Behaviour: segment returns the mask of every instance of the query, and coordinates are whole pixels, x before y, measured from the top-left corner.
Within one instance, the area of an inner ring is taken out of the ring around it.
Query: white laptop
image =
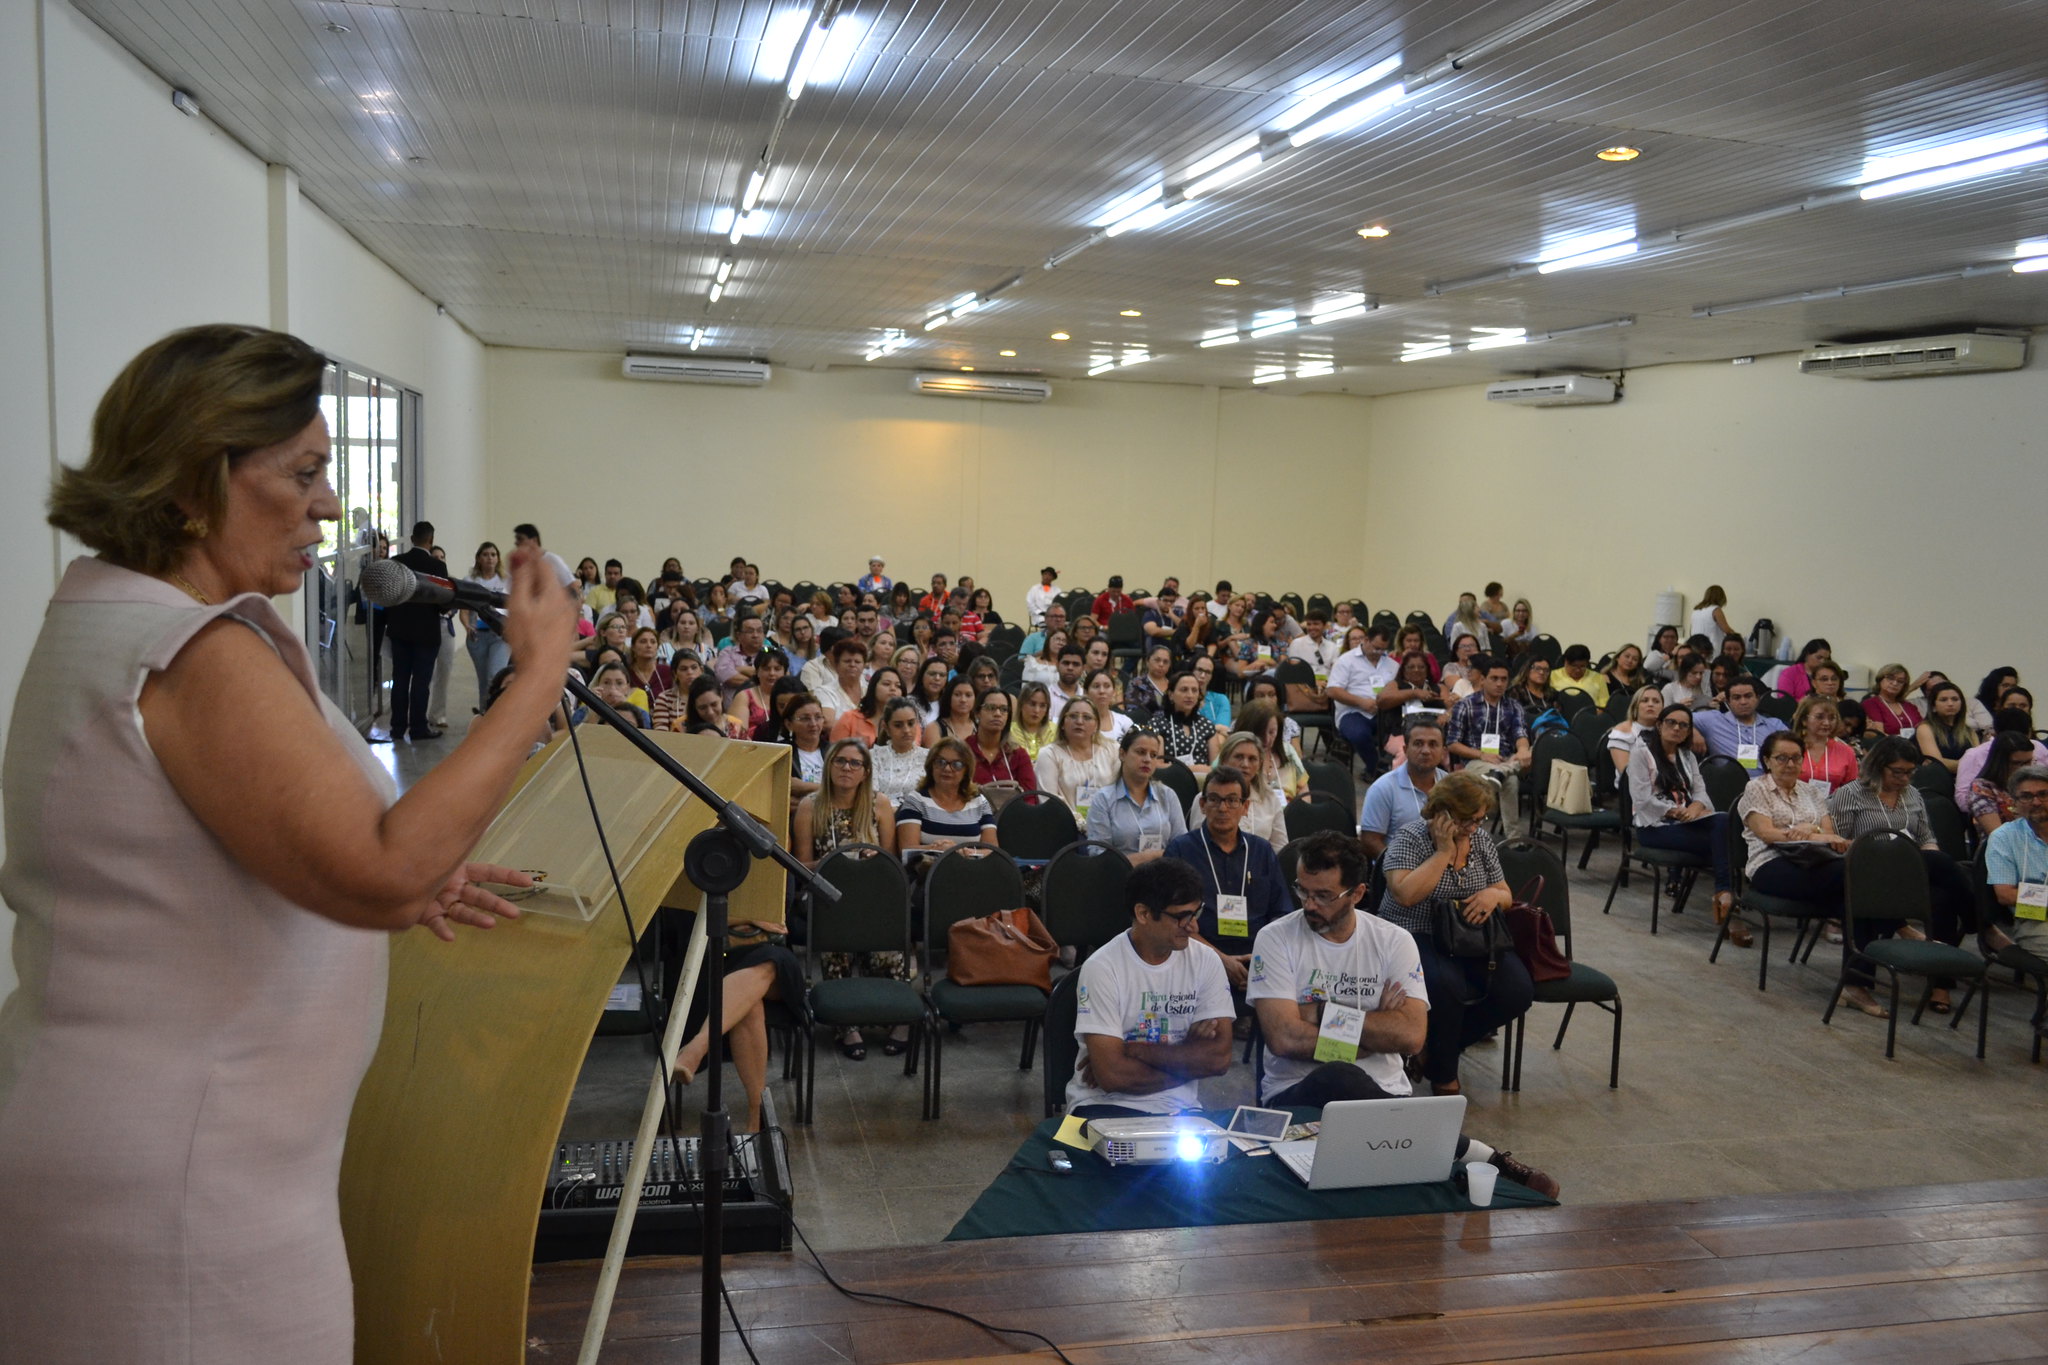
[[[1333,1102],[1325,1107],[1317,1139],[1273,1144],[1273,1153],[1311,1189],[1324,1190],[1445,1181],[1449,1178],[1466,1104],[1464,1095]]]

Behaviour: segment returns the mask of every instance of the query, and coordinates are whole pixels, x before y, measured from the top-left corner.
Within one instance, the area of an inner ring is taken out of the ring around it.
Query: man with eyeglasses
[[[1293,896],[1303,908],[1270,924],[1257,937],[1247,995],[1257,1012],[1267,1058],[1258,1102],[1274,1108],[1319,1108],[1332,1102],[1406,1097],[1413,1092],[1402,1059],[1422,1051],[1430,1008],[1420,954],[1409,931],[1378,916],[1357,913],[1364,888],[1365,859],[1357,841],[1335,831],[1319,831],[1291,844],[1299,852]],[[1503,1152],[1461,1135],[1456,1160],[1489,1162],[1509,1177],[1551,1198],[1558,1197],[1558,1181]]]
[[[1084,1118],[1174,1113],[1198,1107],[1198,1081],[1225,1073],[1230,1063],[1233,1007],[1223,967],[1214,952],[1189,952],[1192,932],[1201,913],[1202,882],[1194,867],[1175,858],[1160,858],[1134,868],[1125,887],[1133,925],[1083,962],[1077,983],[1075,1032],[1080,1051],[1075,1074],[1066,1087],[1067,1112]]]
[[[1277,856],[1267,840],[1240,830],[1250,796],[1246,777],[1234,767],[1217,766],[1206,777],[1200,807],[1204,814],[1202,825],[1167,842],[1164,856],[1185,861],[1203,878],[1202,912],[1198,924],[1204,941],[1220,959],[1234,994],[1246,990],[1254,938],[1265,926],[1292,910]]]
[[[1442,766],[1446,753],[1442,720],[1434,715],[1416,714],[1404,719],[1405,762],[1376,779],[1368,789],[1360,813],[1359,840],[1367,856],[1373,860],[1382,856],[1394,831],[1421,818],[1421,806],[1439,777],[1446,774]]]
[[[1065,608],[1057,603],[1049,603],[1036,627],[1019,645],[1019,654],[1028,658],[1042,652],[1047,639],[1051,634],[1064,632],[1067,625]]]
[[[2018,816],[1992,832],[1984,851],[1985,877],[2003,911],[2013,919],[2009,930],[1991,925],[1984,931],[1985,947],[1994,952],[2011,943],[2037,956],[2048,957],[2048,766],[2030,763],[2014,772],[2009,784]]]

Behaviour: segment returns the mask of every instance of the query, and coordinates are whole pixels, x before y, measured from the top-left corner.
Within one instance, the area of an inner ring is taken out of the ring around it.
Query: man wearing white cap
[[[884,600],[894,587],[893,580],[884,573],[885,566],[883,558],[879,556],[870,556],[867,575],[857,580],[856,587],[860,593],[874,593],[878,601]]]

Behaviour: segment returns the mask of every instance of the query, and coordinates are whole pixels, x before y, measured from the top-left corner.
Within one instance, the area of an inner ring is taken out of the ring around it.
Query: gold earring
[[[181,528],[184,535],[193,540],[203,539],[207,536],[209,529],[207,522],[202,518],[187,517]]]

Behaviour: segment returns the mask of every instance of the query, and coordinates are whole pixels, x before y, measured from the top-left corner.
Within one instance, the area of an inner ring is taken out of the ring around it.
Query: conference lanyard
[[[1222,894],[1222,881],[1211,851],[1213,839],[1205,827],[1203,834],[1204,851],[1213,882],[1217,888],[1218,936],[1249,938],[1248,905],[1249,849],[1243,842],[1244,836],[1240,833],[1240,845],[1243,861],[1241,868],[1240,892],[1234,896]]]
[[[2031,845],[2038,839],[2028,821],[2020,859],[2020,881],[2016,889],[2015,918],[2033,921],[2048,921],[2048,883],[2030,880]]]

